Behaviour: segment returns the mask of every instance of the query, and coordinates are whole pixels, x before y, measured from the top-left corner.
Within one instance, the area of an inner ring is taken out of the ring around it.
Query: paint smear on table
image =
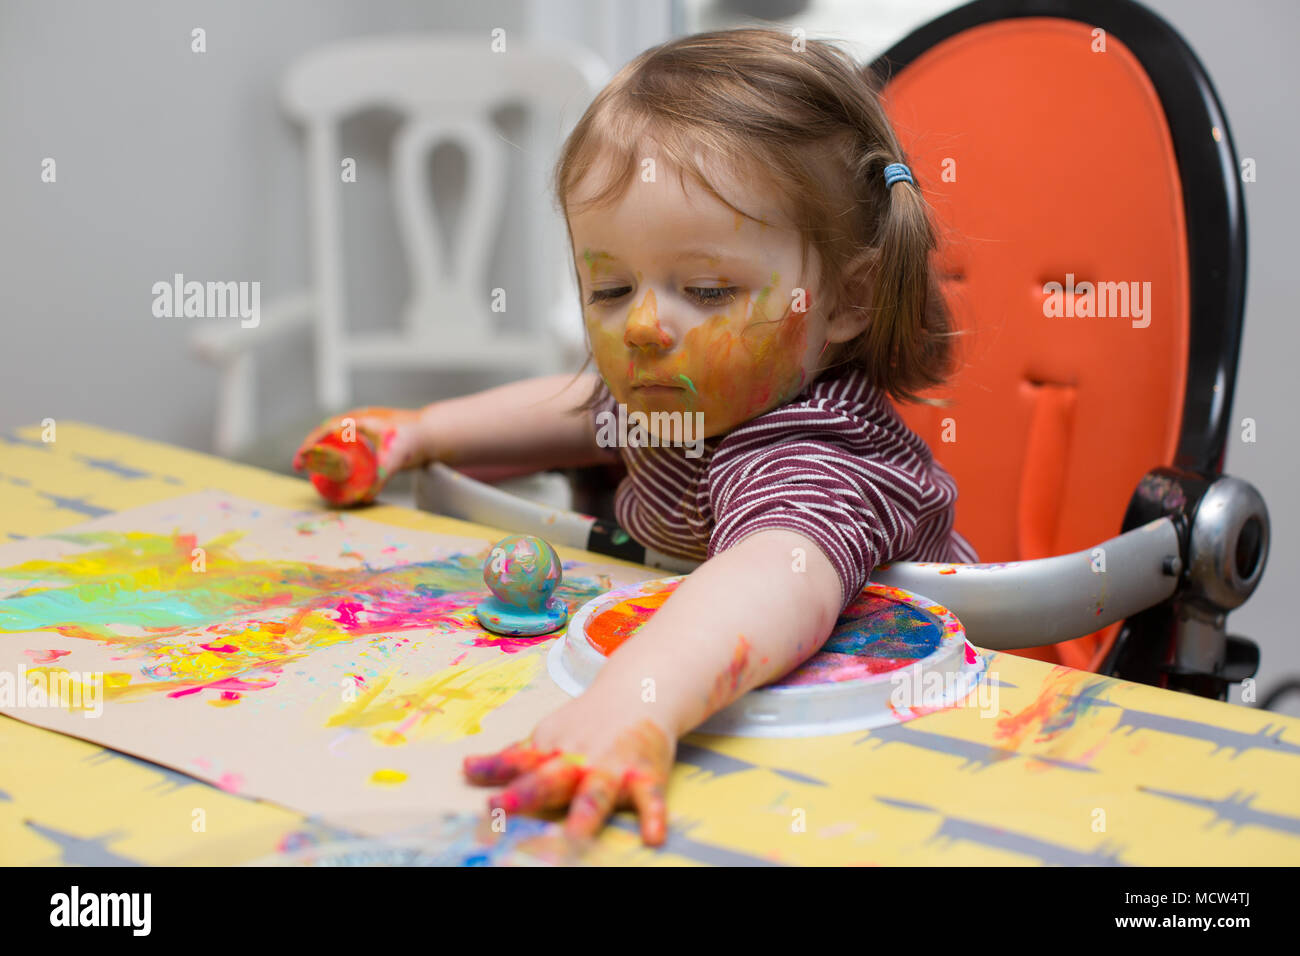
[[[840,617],[834,631],[818,653],[782,679],[767,686],[800,686],[861,679],[911,665],[937,651],[943,639],[945,629],[939,618],[924,609],[864,590]],[[607,656],[639,630],[668,599],[679,583],[675,581],[651,582],[634,594],[594,616],[587,622],[586,635],[589,642]]]
[[[1116,682],[1112,679],[1057,664],[1044,680],[1034,701],[1019,711],[999,719],[994,730],[994,739],[1008,752],[1019,750],[1029,740],[1036,744],[1050,742],[1065,743],[1083,719],[1111,709],[1103,693]],[[1061,752],[1058,746],[1048,751],[1053,754]]]

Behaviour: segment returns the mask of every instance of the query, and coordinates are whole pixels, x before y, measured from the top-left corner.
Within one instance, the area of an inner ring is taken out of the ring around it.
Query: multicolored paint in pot
[[[964,629],[952,611],[913,592],[869,583],[844,612],[820,651],[781,679],[753,691],[707,720],[699,732],[749,736],[792,737],[840,733],[897,723],[960,703],[975,689],[986,662],[966,639]],[[564,638],[553,647],[547,663],[551,676],[562,689],[575,696],[588,687],[605,660],[638,631],[669,598],[683,577],[656,579],[618,589],[590,601],[576,613]]]
[[[484,581],[493,596],[480,603],[475,609],[480,625],[494,633],[512,636],[534,636],[560,630],[569,618],[566,603],[552,596],[564,577],[559,557],[548,541],[534,535],[512,535],[498,541],[492,548],[484,565]]]

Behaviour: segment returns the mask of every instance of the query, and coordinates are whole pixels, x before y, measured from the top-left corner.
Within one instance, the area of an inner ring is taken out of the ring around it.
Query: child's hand
[[[345,505],[372,501],[394,472],[418,463],[421,458],[418,433],[419,412],[409,410],[368,406],[328,419],[310,433],[294,455],[293,468],[311,473],[313,483],[324,497],[333,504]]]
[[[464,772],[473,784],[510,786],[490,799],[489,807],[511,813],[570,807],[565,826],[566,835],[578,840],[594,837],[617,807],[634,806],[640,816],[642,840],[648,845],[662,845],[667,831],[665,788],[674,759],[676,741],[650,718],[628,724],[610,720],[607,712],[594,722],[581,697],[540,722],[531,738],[494,754],[464,759]]]

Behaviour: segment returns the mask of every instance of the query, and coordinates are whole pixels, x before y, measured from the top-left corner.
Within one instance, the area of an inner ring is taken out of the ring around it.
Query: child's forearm
[[[842,584],[832,564],[812,541],[793,531],[771,529],[756,533],[697,568],[679,587],[652,619],[613,655],[587,693],[617,709],[635,708],[679,737],[750,690],[783,676],[821,647],[833,628],[842,600]],[[804,558],[798,561],[795,549],[802,549]]]
[[[518,381],[462,397],[436,402],[421,410],[419,436],[421,461],[437,460],[453,465],[528,465],[536,468],[579,467],[614,460],[616,451],[598,447],[590,411],[572,415],[568,410],[584,401],[597,382],[593,372],[576,377],[561,374]]]

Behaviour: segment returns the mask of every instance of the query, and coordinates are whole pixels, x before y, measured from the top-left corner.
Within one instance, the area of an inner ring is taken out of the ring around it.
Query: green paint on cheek
[[[690,378],[684,374],[680,374],[676,377],[681,381],[684,382],[693,394],[698,394],[697,390]]]
[[[754,308],[754,312],[761,314],[765,312],[764,307],[767,299],[773,290],[779,283],[779,273],[773,272],[771,277],[770,284],[760,289],[757,295]]]

